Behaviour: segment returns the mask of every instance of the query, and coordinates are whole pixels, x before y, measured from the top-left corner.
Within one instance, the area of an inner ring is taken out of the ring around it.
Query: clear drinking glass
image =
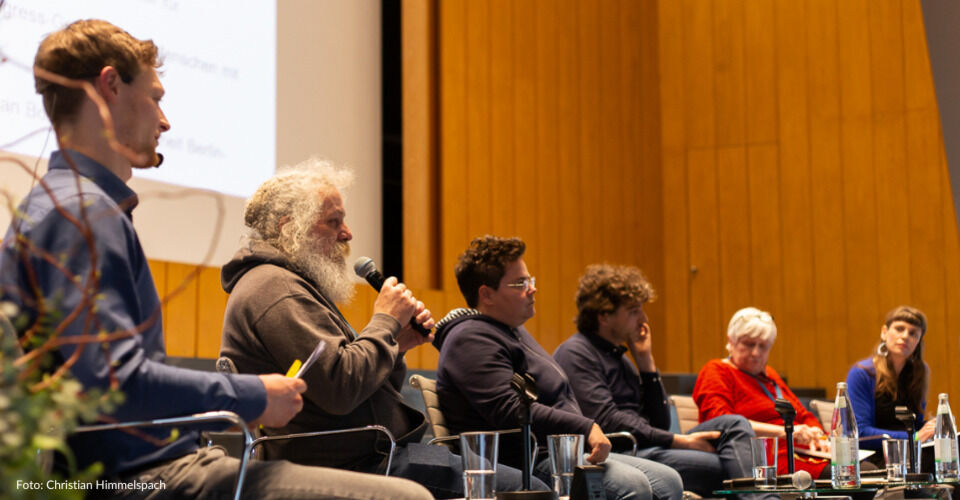
[[[887,477],[888,482],[904,482],[906,478],[907,468],[909,461],[908,439],[885,439],[883,442],[883,450],[886,467]]]
[[[495,481],[499,434],[495,432],[467,432],[460,435],[465,497],[467,499],[495,499]]]
[[[777,463],[777,453],[778,439],[771,437],[756,437],[751,439],[751,444],[753,460],[753,467],[755,483],[756,487],[760,489],[776,489]]]
[[[560,500],[565,500],[569,498],[575,469],[578,465],[582,465],[584,439],[582,435],[576,434],[548,435],[548,447],[552,476],[554,480],[554,489]]]

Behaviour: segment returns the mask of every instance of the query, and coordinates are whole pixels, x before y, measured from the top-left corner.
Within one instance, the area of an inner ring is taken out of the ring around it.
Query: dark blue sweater
[[[539,460],[546,457],[546,436],[552,434],[588,434],[594,422],[582,414],[566,376],[554,360],[522,326],[512,329],[486,316],[476,316],[452,322],[438,329],[435,343],[440,351],[437,387],[440,404],[450,430],[455,433],[483,430],[498,430],[518,428],[522,402],[510,385],[514,373],[528,373],[535,378],[540,400],[531,406],[532,430],[539,442]],[[500,463],[517,467],[522,464],[520,435],[503,435],[500,446]]]
[[[637,369],[625,356],[626,347],[614,345],[596,335],[576,333],[560,345],[553,355],[567,375],[584,414],[595,419],[605,432],[627,431],[635,436],[641,449],[656,446],[669,448],[673,441],[673,433],[669,432],[670,412],[664,389],[658,373],[638,373]]]

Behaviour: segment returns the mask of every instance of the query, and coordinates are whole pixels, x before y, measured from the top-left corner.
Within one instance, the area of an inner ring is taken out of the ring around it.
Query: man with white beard
[[[314,365],[302,374],[307,384],[303,410],[284,427],[264,430],[271,435],[376,425],[387,427],[399,442],[389,474],[419,482],[438,498],[464,497],[461,460],[444,447],[419,444],[427,425],[424,414],[403,403],[400,392],[406,373],[404,352],[434,338],[424,337],[409,326],[412,317],[429,330],[434,323],[430,313],[404,285],[391,276],[385,282],[374,305],[370,321],[358,334],[335,306],[351,300],[355,285],[346,262],[352,233],[345,222],[346,213],[340,192],[352,179],[352,172],[321,161],[309,160],[266,180],[247,203],[243,219],[251,232],[248,242],[222,270],[222,286],[230,294],[225,315],[221,354],[232,359],[241,373],[286,372],[296,359],[305,360],[320,342],[327,344]],[[378,433],[365,432],[307,442],[296,440],[267,442],[267,458],[383,473],[389,445]],[[522,481],[518,470],[505,467],[498,471],[497,490],[518,490]],[[537,489],[548,489],[541,482],[536,482]]]

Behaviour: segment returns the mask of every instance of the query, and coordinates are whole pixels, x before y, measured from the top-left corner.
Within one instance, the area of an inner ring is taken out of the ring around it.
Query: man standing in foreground
[[[234,411],[249,422],[272,426],[282,426],[300,410],[305,383],[276,374],[233,376],[176,368],[166,365],[158,294],[131,218],[138,197],[126,184],[135,169],[159,164],[155,149],[161,134],[171,128],[159,105],[164,92],[155,70],[160,64],[153,41],[142,41],[104,20],[77,21],[45,38],[39,47],[34,66],[58,76],[88,83],[96,99],[55,76],[37,74],[35,82],[62,149],[52,154],[47,173],[20,206],[0,250],[0,282],[3,300],[15,303],[25,314],[15,319],[25,337],[62,327],[61,340],[73,341],[90,334],[96,342],[66,342],[53,352],[55,368],[67,369],[87,390],[115,385],[127,398],[109,417],[120,421],[143,420],[214,410]],[[144,429],[134,433],[114,431],[74,435],[69,441],[80,468],[102,461],[105,476],[120,483],[163,483],[162,495],[180,498],[227,498],[233,491],[239,460],[225,456],[222,447],[199,448],[199,429],[181,426],[179,437],[170,441],[170,429]],[[426,491],[413,483],[279,462],[264,462],[250,463],[244,491],[251,498],[370,498],[380,495],[429,499]],[[147,496],[152,490],[135,489],[106,492],[129,498]],[[107,111],[114,127],[104,124]]]
[[[751,477],[752,460],[749,440],[754,434],[747,420],[737,415],[727,415],[704,422],[685,434],[670,433],[670,413],[666,392],[661,382],[652,353],[652,336],[643,305],[655,298],[654,290],[638,268],[604,265],[590,265],[579,282],[576,298],[578,313],[576,322],[579,331],[558,347],[553,356],[566,373],[583,412],[609,431],[627,431],[634,435],[638,443],[638,456],[670,466],[681,474],[686,489],[704,496],[712,496],[712,491],[721,487],[723,478]],[[636,367],[624,356],[627,350],[633,357]]]
[[[514,373],[531,375],[535,380],[540,399],[530,406],[531,425],[539,446],[534,473],[544,481],[550,481],[550,470],[547,455],[547,436],[551,434],[583,434],[586,439],[587,460],[592,463],[606,462],[603,482],[607,497],[619,499],[632,498],[666,500],[680,500],[683,488],[680,476],[670,468],[645,459],[610,452],[611,444],[596,421],[583,415],[567,379],[562,370],[522,325],[534,315],[535,280],[528,272],[523,257],[525,245],[520,239],[483,236],[474,239],[459,259],[455,272],[460,289],[472,313],[438,327],[435,344],[440,351],[437,391],[448,426],[452,432],[510,429],[518,426],[522,402],[510,385]],[[522,461],[520,442],[504,435],[500,455],[501,462],[516,466]]]
[[[398,445],[390,474],[419,482],[440,498],[463,497],[462,459],[441,446],[428,446],[419,442],[426,428],[425,415],[403,403],[400,392],[406,373],[405,352],[433,339],[410,328],[411,317],[428,329],[434,325],[430,314],[403,284],[389,277],[379,292],[369,324],[357,333],[341,314],[336,304],[350,301],[355,286],[346,262],[352,233],[345,220],[346,213],[341,192],[353,178],[350,172],[316,160],[308,160],[265,181],[246,204],[244,219],[251,232],[248,242],[222,270],[222,284],[229,293],[220,355],[231,358],[241,373],[267,373],[287,370],[296,359],[305,360],[319,343],[325,346],[316,363],[302,374],[308,384],[303,411],[279,429],[266,429],[267,434],[285,434],[376,425],[385,426],[397,439]],[[268,456],[309,464],[336,466],[364,472],[384,472],[387,448],[374,432],[320,438],[316,442],[282,441],[268,443]],[[503,466],[498,472],[497,489],[501,491],[520,489],[520,472]]]

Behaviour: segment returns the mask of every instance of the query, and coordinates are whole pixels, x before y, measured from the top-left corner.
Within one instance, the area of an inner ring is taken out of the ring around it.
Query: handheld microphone
[[[381,272],[377,268],[373,260],[368,257],[360,257],[355,261],[354,268],[355,273],[360,277],[365,279],[373,288],[379,292],[384,284],[385,278]],[[423,336],[428,336],[430,331],[417,322],[415,317],[412,317],[410,321],[411,327]]]
[[[798,489],[802,490],[811,488],[813,484],[812,476],[807,471],[801,470],[791,474],[777,475],[777,487],[781,488]],[[751,488],[755,486],[756,482],[755,478],[733,478],[722,481],[725,487],[734,488]]]

